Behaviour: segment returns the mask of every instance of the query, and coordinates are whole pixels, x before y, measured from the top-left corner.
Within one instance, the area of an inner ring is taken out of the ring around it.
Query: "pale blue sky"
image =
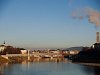
[[[96,30],[95,29],[95,25],[89,23],[87,18],[85,18],[82,20],[74,19],[71,17],[71,13],[75,10],[78,9],[82,9],[86,7],[90,7],[99,11],[100,10],[99,5],[100,1],[98,0],[0,0],[0,43],[2,44],[4,40],[6,41],[8,45],[11,45],[15,47],[34,48],[66,48],[76,46],[91,46],[94,42],[95,44],[95,34]],[[100,29],[97,30],[100,31]]]

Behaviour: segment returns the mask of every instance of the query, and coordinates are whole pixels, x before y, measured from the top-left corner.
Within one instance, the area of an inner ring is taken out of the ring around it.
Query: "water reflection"
[[[100,66],[84,66],[83,69],[85,72],[91,75],[100,75]]]
[[[0,71],[0,75],[4,75],[1,73]]]
[[[58,64],[56,61],[58,59],[35,59],[33,62],[29,62],[25,61],[21,63],[11,64],[6,64],[1,66],[0,69],[0,73],[1,73],[0,75],[100,75],[100,67],[88,66],[87,66],[80,64],[76,64],[69,62],[67,61],[69,60],[62,60],[61,62],[61,58]]]
[[[4,75],[2,72],[2,70],[6,67],[4,66],[8,64],[9,63],[4,63],[6,64],[0,65],[0,75]]]
[[[94,75],[100,75],[100,67],[94,67]]]
[[[36,58],[30,61],[33,62],[64,62],[65,61],[66,63],[67,59],[61,58]]]

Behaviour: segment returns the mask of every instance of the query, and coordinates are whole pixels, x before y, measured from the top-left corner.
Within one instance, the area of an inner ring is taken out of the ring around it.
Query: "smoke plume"
[[[95,10],[91,8],[86,8],[86,11],[85,9],[89,22],[95,24],[95,25],[97,29],[100,25],[100,11]]]
[[[80,19],[80,20],[84,19],[85,14],[84,13],[83,9],[81,9],[77,8],[76,10],[72,12],[72,18],[75,19]]]
[[[72,13],[72,18],[75,19],[81,19],[82,20],[84,18],[88,18],[88,21],[91,23],[95,24],[96,30],[100,25],[100,11],[98,11],[92,8],[88,7],[88,8],[76,10],[73,12]],[[81,12],[80,13],[80,11],[81,11]]]

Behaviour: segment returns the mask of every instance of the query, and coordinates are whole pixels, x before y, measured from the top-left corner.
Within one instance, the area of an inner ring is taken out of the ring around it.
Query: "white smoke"
[[[72,13],[72,17],[75,19],[81,19],[81,20],[85,18],[88,18],[88,21],[91,23],[95,24],[95,25],[97,29],[100,25],[100,11],[98,11],[92,8],[88,7],[88,8],[76,10],[73,12]],[[80,11],[81,11],[81,12],[80,13]]]
[[[84,15],[85,17],[84,12],[82,9],[77,8],[76,10],[72,12],[72,18],[75,19],[80,19],[80,20],[84,19]]]
[[[100,11],[95,10],[91,8],[86,8],[86,11],[85,9],[89,22],[95,24],[95,25],[97,29],[100,25]]]

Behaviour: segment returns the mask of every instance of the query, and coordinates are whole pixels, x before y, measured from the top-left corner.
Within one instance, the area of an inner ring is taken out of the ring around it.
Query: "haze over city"
[[[16,47],[33,48],[65,48],[77,46],[91,46],[91,44],[95,43],[95,35],[96,31],[100,31],[99,24],[100,26],[100,10],[99,6],[100,0],[8,0],[0,0],[0,40],[0,44],[2,44],[4,40],[8,43],[5,44],[10,45],[12,45]]]

